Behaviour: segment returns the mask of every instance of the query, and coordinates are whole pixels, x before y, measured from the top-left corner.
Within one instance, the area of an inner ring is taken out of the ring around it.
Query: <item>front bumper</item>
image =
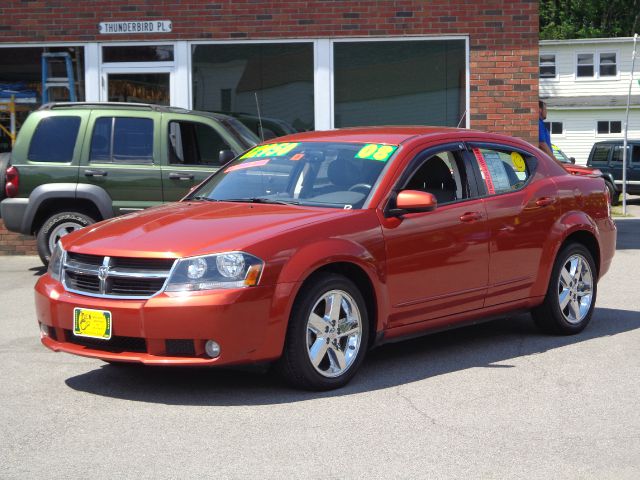
[[[95,298],[66,292],[61,284],[46,274],[36,283],[35,296],[37,319],[41,326],[41,342],[52,350],[110,361],[135,362],[151,365],[225,365],[260,362],[278,358],[281,354],[287,326],[287,309],[295,284],[280,284],[276,286],[202,292],[185,295],[161,294],[145,300],[128,300]],[[73,310],[77,307],[109,311],[112,315],[112,339],[106,340],[78,337],[73,334]],[[206,355],[204,346],[207,340],[214,340],[221,346],[219,357],[211,358]]]

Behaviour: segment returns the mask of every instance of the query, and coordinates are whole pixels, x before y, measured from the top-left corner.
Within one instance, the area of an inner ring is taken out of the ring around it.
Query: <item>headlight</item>
[[[50,257],[48,268],[48,272],[52,278],[58,281],[61,281],[61,273],[63,264],[64,254],[65,253],[58,241]]]
[[[259,281],[265,263],[255,256],[241,252],[230,252],[213,255],[187,258],[178,261],[169,279],[165,290],[169,292],[181,292],[248,287],[257,285]]]

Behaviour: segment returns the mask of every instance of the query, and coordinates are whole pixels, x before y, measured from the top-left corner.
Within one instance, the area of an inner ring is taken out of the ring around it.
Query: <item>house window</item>
[[[600,53],[599,58],[599,73],[600,77],[611,76],[616,76],[617,72],[616,53],[609,52],[607,53]]]
[[[578,54],[577,59],[577,77],[594,77],[594,54],[590,53],[585,53],[583,54]]]
[[[600,135],[613,134],[617,134],[621,133],[621,127],[622,121],[597,121],[597,133]]]
[[[539,64],[540,72],[539,74],[540,78],[556,78],[556,58],[555,54],[542,54],[539,58]]]
[[[561,122],[544,122],[544,124],[547,130],[550,134],[561,135],[563,134],[563,123]]]

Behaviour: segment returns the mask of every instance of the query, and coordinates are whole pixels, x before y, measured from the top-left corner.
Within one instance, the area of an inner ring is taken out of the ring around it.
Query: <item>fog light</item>
[[[40,329],[41,337],[47,337],[49,334],[48,326],[42,323],[40,323]]]
[[[205,350],[208,356],[212,358],[217,358],[220,354],[221,350],[219,344],[212,340],[210,340],[206,342],[205,346]]]

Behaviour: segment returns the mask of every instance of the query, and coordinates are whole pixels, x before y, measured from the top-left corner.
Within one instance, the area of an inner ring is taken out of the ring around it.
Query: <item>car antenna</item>
[[[460,126],[467,113],[467,109],[465,109],[465,110],[461,117],[459,122],[458,123],[456,128],[460,128]]]
[[[264,142],[264,134],[259,104],[257,92],[254,92],[256,103],[257,112],[259,124],[259,130],[261,141]]]

